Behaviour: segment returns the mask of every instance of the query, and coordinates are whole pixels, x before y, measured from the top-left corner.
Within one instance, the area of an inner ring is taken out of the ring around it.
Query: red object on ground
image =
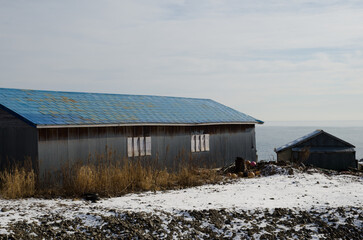
[[[256,165],[256,163],[257,162],[253,161],[249,164],[253,167],[257,166]]]

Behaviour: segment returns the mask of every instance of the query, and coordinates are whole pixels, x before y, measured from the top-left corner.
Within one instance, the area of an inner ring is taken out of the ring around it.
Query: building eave
[[[62,125],[36,125],[36,128],[40,129],[49,128],[71,128],[90,127],[118,127],[139,126],[201,126],[222,125],[248,125],[261,124],[263,123],[255,122],[212,122],[210,123],[123,123],[101,124],[84,124]]]

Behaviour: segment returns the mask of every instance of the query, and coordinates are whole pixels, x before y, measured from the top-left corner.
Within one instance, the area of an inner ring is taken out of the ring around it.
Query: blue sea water
[[[330,124],[318,123],[307,123],[301,122],[296,124],[286,123],[277,123],[262,125],[258,125],[256,128],[256,140],[258,159],[261,160],[265,160],[269,161],[276,160],[276,154],[274,149],[314,131],[318,129],[321,129],[341,139],[354,145],[356,152],[356,159],[363,159],[363,125],[357,124],[345,124],[341,122],[335,124],[331,123]]]

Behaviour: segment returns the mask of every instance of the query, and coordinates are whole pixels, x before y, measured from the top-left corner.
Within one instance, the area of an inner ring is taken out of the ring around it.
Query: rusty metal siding
[[[88,142],[89,136],[89,129],[87,128],[79,128],[77,133],[75,133],[78,138],[78,147],[76,157],[77,160],[84,160],[82,159],[88,160],[89,154],[89,146]]]
[[[30,160],[33,167],[36,171],[38,167],[37,156],[37,141],[38,137],[36,128],[31,126],[9,113],[1,109],[0,110],[0,170],[1,170],[13,163],[23,164],[25,160]]]
[[[98,128],[87,128],[88,130],[88,147],[87,154],[91,155],[89,156],[93,156],[99,154],[100,154],[99,140],[98,133]],[[75,159],[71,159],[69,160],[73,160]]]
[[[166,159],[166,158],[168,155],[169,151],[166,140],[165,139],[165,135],[159,134],[158,134],[160,130],[160,126],[158,131],[153,134],[151,134],[151,149],[152,157],[155,163],[155,165],[160,166],[164,166],[168,167],[169,164],[169,167],[171,163],[170,160],[168,165]]]
[[[159,136],[154,140],[154,136],[151,136],[152,146],[156,144],[155,152],[158,157],[158,163],[160,167],[164,166],[170,169],[175,169],[179,167],[184,164],[185,165],[189,161],[190,153],[190,137],[182,134],[174,135]],[[188,149],[188,153],[186,155],[186,149]],[[153,153],[153,146],[152,148],[152,155]]]
[[[126,158],[132,161],[141,160],[144,164],[148,164],[162,168],[175,169],[188,163],[202,167],[220,167],[233,162],[236,157],[242,157],[249,160],[256,161],[256,149],[254,125],[218,125],[216,126],[180,126],[176,127],[166,126],[103,127],[83,128],[73,128],[63,129],[59,128],[51,129],[39,129],[39,158],[43,164],[41,169],[45,171],[48,169],[59,169],[64,162],[68,161],[72,162],[81,161],[85,162],[89,160],[94,161],[106,160],[119,161]],[[127,157],[127,137],[151,137],[151,156],[131,157]],[[191,153],[191,138],[192,134],[210,134],[209,140],[210,151],[198,152]]]
[[[50,173],[57,170],[61,167],[63,161],[65,161],[64,156],[64,152],[68,150],[67,148],[61,148],[64,144],[64,140],[58,141],[59,137],[58,130],[56,129],[48,129],[47,131],[43,131],[39,132],[39,141],[48,141],[46,146],[39,144],[38,146],[38,150],[43,156],[47,156],[47,158],[39,158],[39,168],[42,178],[45,171],[50,172]]]
[[[72,161],[76,161],[80,159],[81,144],[79,136],[79,128],[73,128],[75,129],[69,128],[68,131],[68,141],[67,145],[68,149],[68,160]],[[42,159],[41,152],[39,154],[39,158]]]
[[[125,145],[122,137],[118,137],[117,128],[115,127],[110,127],[106,129],[107,138],[106,139],[106,144],[107,148],[106,153],[106,159],[109,161],[114,161],[118,158],[120,158],[120,151],[125,152],[126,148],[127,147],[122,145]]]
[[[68,152],[69,150],[67,146],[68,146],[68,129],[57,129],[58,133],[58,138],[56,143],[58,146],[57,151],[58,149],[58,158],[57,156],[59,167],[68,160]]]

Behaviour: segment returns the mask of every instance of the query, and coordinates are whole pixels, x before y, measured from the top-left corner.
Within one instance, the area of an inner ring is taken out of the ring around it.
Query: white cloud
[[[363,113],[357,112],[358,103],[363,101],[362,67],[363,63],[363,14],[361,1],[331,1],[325,0],[314,3],[306,1],[159,1],[76,1],[46,2],[42,1],[0,2],[0,86],[5,87],[147,94],[170,95],[211,98],[265,120],[310,119],[324,120],[328,116],[333,119],[363,119]],[[338,114],[330,105],[343,109],[344,114]]]

